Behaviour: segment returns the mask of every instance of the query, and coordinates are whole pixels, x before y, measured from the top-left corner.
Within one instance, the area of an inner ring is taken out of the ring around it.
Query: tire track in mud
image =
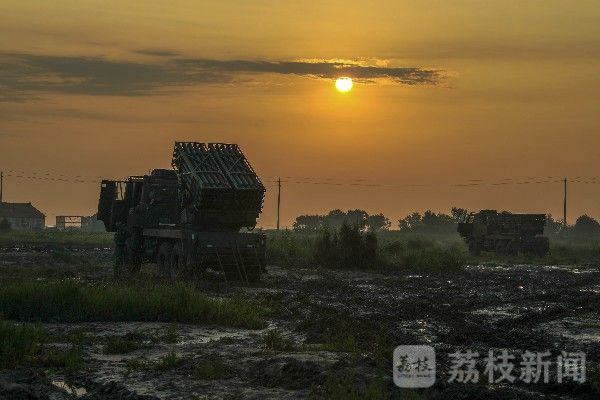
[[[334,326],[339,326],[356,336],[359,342],[374,341],[378,335],[387,336],[386,341],[391,344],[432,344],[437,350],[449,352],[467,348],[487,354],[490,349],[508,349],[518,353],[523,350],[538,351],[551,350],[554,356],[563,350],[587,352],[589,361],[598,362],[600,347],[598,343],[575,340],[557,332],[549,332],[544,324],[591,312],[597,319],[600,302],[600,269],[581,273],[542,267],[529,269],[503,269],[481,270],[413,277],[405,275],[387,276],[374,274],[368,279],[363,276],[357,279],[352,271],[325,272],[320,278],[305,282],[295,280],[279,286],[290,289],[282,301],[294,305],[298,322],[295,327],[316,342],[323,339],[323,331]],[[546,394],[534,393],[526,396],[528,388],[507,389],[507,398],[543,398]],[[564,388],[535,387],[535,391],[564,393]],[[465,388],[460,397],[467,398],[472,388]],[[443,353],[439,361],[444,367],[449,364]],[[414,321],[422,321],[421,329],[413,329]],[[367,349],[372,350],[373,346],[366,345]],[[588,387],[583,392],[594,390]]]

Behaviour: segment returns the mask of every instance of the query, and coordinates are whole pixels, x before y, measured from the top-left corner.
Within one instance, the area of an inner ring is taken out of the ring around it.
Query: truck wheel
[[[125,246],[126,260],[126,264],[127,270],[130,275],[133,275],[139,272],[141,268],[141,260],[139,255],[137,251],[133,248],[128,241]]]
[[[174,245],[172,250],[170,266],[170,277],[175,278],[182,277],[185,272],[185,268],[186,264],[182,245],[179,243]]]
[[[507,251],[507,243],[503,241],[497,241],[495,246],[495,250],[496,254],[501,255],[506,255]]]
[[[115,253],[114,267],[113,271],[115,280],[121,278],[122,274],[125,264],[126,250],[124,245],[119,244],[115,246],[114,255]]]
[[[513,240],[512,240],[506,244],[506,255],[510,256],[514,256],[518,255],[519,251],[519,247],[518,243]]]
[[[543,237],[537,239],[535,248],[537,256],[542,257],[544,257],[549,253],[550,249],[549,242],[547,238]]]
[[[159,248],[157,262],[160,275],[166,278],[170,277],[171,261],[172,245],[167,242],[162,242]]]
[[[474,256],[479,256],[481,251],[479,244],[475,241],[473,240],[469,242],[469,252]]]

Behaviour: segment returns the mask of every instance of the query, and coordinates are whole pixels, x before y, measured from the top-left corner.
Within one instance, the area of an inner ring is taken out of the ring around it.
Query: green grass
[[[105,247],[112,246],[114,242],[112,233],[96,233],[73,230],[69,231],[39,230],[13,230],[8,232],[0,232],[0,244],[46,244],[69,245],[77,245],[100,246]]]
[[[231,369],[228,367],[220,357],[212,356],[202,360],[195,366],[194,371],[194,376],[200,379],[210,380],[221,379],[229,377],[232,373]]]
[[[350,374],[344,374],[342,375],[332,375],[328,376],[323,386],[321,387],[314,386],[308,395],[308,399],[349,400],[387,400],[391,398],[390,392],[382,378],[372,378],[368,383],[363,385],[357,384],[355,378]],[[412,399],[415,397],[400,397]]]
[[[39,326],[28,324],[15,324],[11,322],[4,321],[0,321],[0,368],[9,368],[30,361],[39,354],[40,349],[47,336],[46,330]]]
[[[288,338],[284,337],[281,332],[275,329],[269,329],[267,333],[264,338],[264,342],[267,349],[277,351],[292,351],[296,349],[294,342]]]
[[[549,255],[541,258],[533,255],[499,256],[494,253],[484,253],[477,257],[469,255],[466,245],[457,233],[409,233],[396,231],[378,232],[377,262],[373,265],[364,265],[358,269],[410,271],[415,272],[460,271],[464,265],[493,262],[520,264],[576,265],[600,263],[600,238],[596,237],[585,238],[577,237],[566,238],[550,237],[551,247]],[[289,231],[267,231],[267,263],[283,267],[315,267],[319,266],[334,267],[325,265],[315,256],[319,242],[319,234]]]
[[[269,264],[277,265],[283,267],[294,267],[292,266],[306,267],[314,265],[314,250],[317,239],[317,235],[313,233],[300,233],[286,230],[284,231],[270,231],[266,232],[267,238],[267,246],[266,250],[267,260]]]
[[[59,368],[63,370],[67,373],[72,373],[80,370],[83,366],[83,354],[80,346],[76,344],[71,344],[69,348],[64,350],[56,347],[45,347],[44,345],[49,339],[49,335],[43,327],[37,325],[27,324],[16,324],[12,322],[4,321],[0,321],[0,368],[12,368],[22,365],[40,365],[51,368]]]
[[[382,232],[377,235],[378,240],[377,261],[372,265],[367,265],[359,269],[385,270],[428,271],[456,271],[466,264],[468,259],[466,248],[458,235],[442,234],[427,235],[396,232]],[[297,266],[302,267],[319,266],[322,262],[316,254],[319,243],[319,234],[288,231],[267,231],[267,263],[283,267]]]
[[[333,333],[326,332],[323,337],[323,342],[322,349],[334,352],[340,352],[355,353],[360,350],[356,337],[350,333],[337,331]]]
[[[142,370],[165,371],[176,368],[182,364],[186,359],[178,356],[172,351],[161,357],[156,360],[148,360],[140,358],[136,358],[128,360],[126,364],[129,369],[134,370]]]
[[[152,366],[153,369],[159,371],[164,371],[169,370],[175,368],[181,364],[185,360],[177,356],[175,352],[170,352],[153,363]]]
[[[108,338],[106,343],[103,348],[103,354],[123,354],[132,352],[140,349],[145,347],[143,343],[139,341],[129,339],[124,337],[118,336],[113,336]]]
[[[79,346],[93,344],[96,340],[95,336],[90,333],[85,331],[82,329],[77,329],[72,331],[61,333],[54,333],[49,337],[49,341],[52,342],[71,343]]]
[[[429,270],[457,270],[466,263],[466,250],[459,238],[452,235],[433,235],[429,236],[391,232],[383,232],[378,235],[379,246],[377,253],[378,262],[374,265],[364,267],[368,269]],[[284,267],[295,266],[316,266],[320,264],[320,260],[315,256],[320,234],[288,231],[275,232],[271,231],[267,233],[267,263]]]
[[[63,369],[66,373],[73,373],[81,370],[84,365],[82,348],[76,345],[72,345],[68,350],[46,349],[46,353],[41,358],[41,363],[46,367]]]
[[[600,241],[597,239],[590,239],[588,240],[560,240],[552,241],[551,244],[550,254],[547,258],[550,264],[578,264],[589,263],[596,264],[600,263]]]
[[[110,321],[151,321],[214,324],[255,329],[264,327],[265,323],[262,316],[262,310],[240,297],[224,298],[210,297],[183,283],[171,285],[138,285],[130,286],[115,283],[91,286],[73,281],[22,281],[8,284],[0,287],[0,312],[8,319],[24,321],[65,322]]]
[[[179,333],[176,326],[170,326],[166,331],[164,335],[163,334],[161,338],[163,342],[173,344],[177,343],[179,339]]]
[[[123,354],[132,352],[144,348],[148,348],[155,344],[160,343],[174,344],[178,342],[180,337],[178,329],[176,325],[171,325],[167,329],[147,332],[134,331],[118,336],[112,336],[108,337],[103,347],[103,352],[106,354]],[[160,332],[164,330],[164,334]]]
[[[403,243],[399,241],[386,245],[380,252],[380,264],[383,269],[432,272],[439,271],[459,271],[467,263],[468,257],[465,249],[458,245],[454,244],[449,245],[436,243],[424,243],[408,241]]]

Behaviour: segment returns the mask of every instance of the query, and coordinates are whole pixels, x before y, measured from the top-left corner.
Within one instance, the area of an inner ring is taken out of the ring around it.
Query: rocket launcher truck
[[[187,278],[200,274],[208,268],[222,274],[227,281],[239,281],[246,282],[259,281],[265,264],[265,234],[252,232],[262,210],[265,188],[239,147],[235,144],[184,142],[175,142],[172,160],[172,169],[156,169],[147,175],[129,177],[126,181],[102,180],[97,218],[103,222],[108,232],[115,232],[116,274],[126,271],[133,273],[138,272],[142,264],[156,262],[161,276],[175,278]]]

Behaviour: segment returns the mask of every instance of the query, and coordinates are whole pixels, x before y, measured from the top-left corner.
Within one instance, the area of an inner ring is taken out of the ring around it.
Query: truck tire
[[[479,243],[474,240],[470,240],[468,245],[470,254],[474,256],[479,256],[481,251],[481,249],[479,245]]]
[[[536,238],[536,245],[535,247],[536,255],[541,258],[546,256],[549,252],[550,250],[550,246],[548,238],[544,237],[540,237]]]
[[[255,283],[256,283],[261,281],[261,268],[262,267],[258,266],[256,268],[247,270],[247,276],[248,282]]]
[[[520,247],[519,243],[514,240],[512,240],[507,243],[506,247],[506,251],[505,251],[507,256],[515,256],[519,255]]]
[[[178,278],[183,277],[186,271],[186,266],[185,257],[182,244],[178,243],[173,246],[171,255],[170,270],[170,274],[171,278]]]
[[[115,256],[113,274],[114,272],[114,278],[117,279],[121,278],[126,261],[125,260],[126,254],[125,256],[126,251],[125,246],[121,244],[115,245],[114,256]]]
[[[164,242],[160,244],[157,257],[157,261],[159,273],[162,277],[168,278],[170,277],[172,250],[172,244],[168,242]]]
[[[506,242],[501,240],[497,240],[495,244],[495,253],[498,255],[502,255],[500,256],[506,255],[507,244]]]
[[[137,250],[133,247],[128,239],[125,246],[125,252],[126,264],[127,272],[131,275],[135,275],[140,271],[142,262],[141,263],[141,258]]]

